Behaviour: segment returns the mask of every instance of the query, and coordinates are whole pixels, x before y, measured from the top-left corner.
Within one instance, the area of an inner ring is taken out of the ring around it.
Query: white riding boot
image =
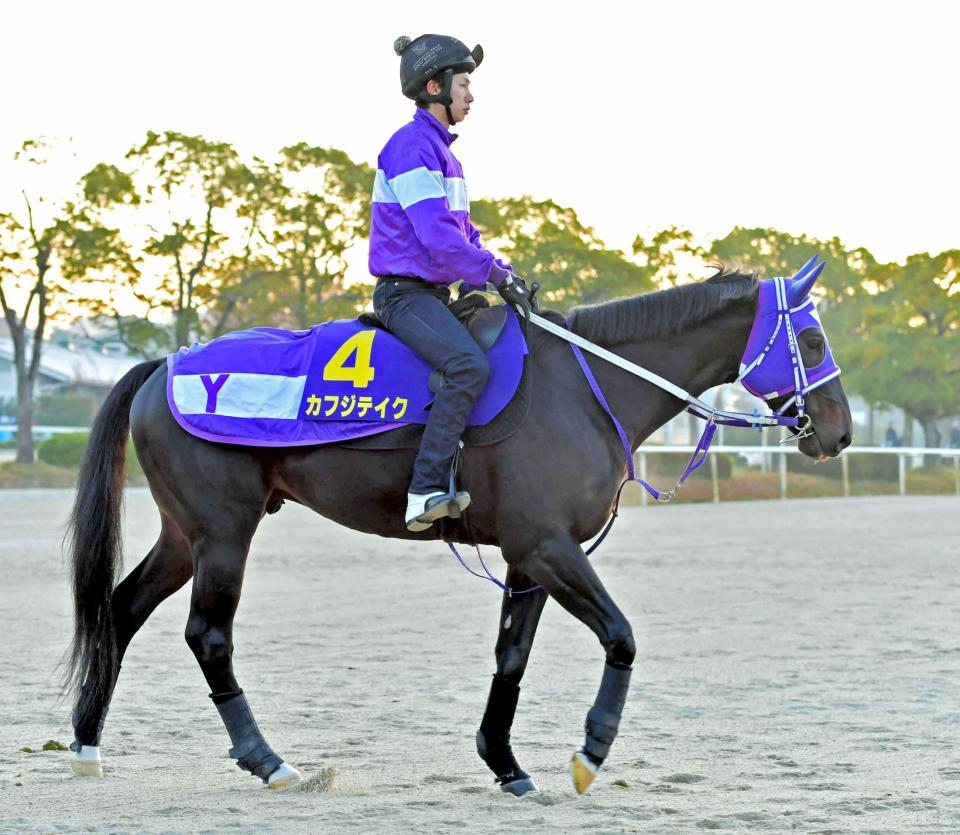
[[[435,521],[443,517],[459,518],[462,512],[469,506],[471,499],[470,495],[465,491],[458,491],[455,495],[442,491],[436,491],[426,494],[408,493],[408,502],[405,518],[405,523],[408,530],[415,532],[427,530]]]

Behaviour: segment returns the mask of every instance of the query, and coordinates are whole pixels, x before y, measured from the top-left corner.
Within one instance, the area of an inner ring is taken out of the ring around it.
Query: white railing
[[[849,456],[865,454],[898,455],[898,471],[899,495],[906,496],[906,478],[908,459],[930,455],[953,459],[955,478],[955,494],[960,497],[960,449],[903,447],[848,447],[839,457],[842,470],[843,496],[850,497]],[[749,446],[715,445],[710,448],[710,453],[731,453],[754,457],[779,456],[778,468],[779,472],[780,498],[787,499],[788,472],[787,467],[787,454],[801,454],[795,445],[759,445]],[[634,456],[636,473],[640,478],[649,481],[647,474],[648,457],[662,453],[682,453],[693,455],[694,446],[664,445],[640,446]],[[720,502],[718,466],[716,458],[711,454],[707,459],[712,485],[713,502]],[[641,505],[647,505],[650,500],[646,490],[641,489]]]
[[[849,455],[898,455],[898,481],[899,495],[906,495],[906,475],[908,467],[908,459],[936,456],[952,459],[955,473],[955,493],[960,497],[960,449],[905,447],[849,447],[839,457],[842,470],[843,496],[850,497]],[[796,445],[712,445],[710,452],[740,454],[767,460],[767,456],[779,456],[778,466],[779,474],[780,498],[787,499],[788,472],[786,463],[788,454],[800,454]],[[649,481],[647,473],[649,456],[664,453],[683,453],[693,455],[694,447],[682,445],[649,445],[640,447],[634,455],[636,472],[639,477]],[[42,437],[61,433],[90,431],[82,427],[34,426],[34,435]],[[717,460],[710,454],[707,462],[711,477],[713,502],[720,502]],[[0,424],[0,432],[15,430],[17,425]],[[646,491],[641,489],[641,504],[646,505],[650,499]]]

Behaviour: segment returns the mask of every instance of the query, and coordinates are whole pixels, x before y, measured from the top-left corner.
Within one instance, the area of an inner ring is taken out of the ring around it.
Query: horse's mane
[[[757,293],[758,280],[755,273],[743,273],[718,267],[718,271],[704,281],[640,295],[573,308],[569,316],[570,326],[573,331],[589,340],[612,344],[633,340],[642,334],[645,339],[660,339],[669,337],[703,321],[731,303],[749,298]]]

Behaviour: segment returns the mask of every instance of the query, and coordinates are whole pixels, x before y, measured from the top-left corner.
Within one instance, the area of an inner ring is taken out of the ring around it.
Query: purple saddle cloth
[[[430,366],[389,332],[350,320],[336,320],[301,331],[260,328],[234,332],[204,344],[194,344],[168,356],[167,400],[175,420],[189,433],[209,441],[257,446],[288,446],[336,443],[380,433],[410,424],[425,424],[434,395],[429,386]],[[515,315],[511,313],[494,345],[487,353],[491,369],[490,377],[471,414],[468,426],[486,425],[508,405],[520,382],[527,347]]]

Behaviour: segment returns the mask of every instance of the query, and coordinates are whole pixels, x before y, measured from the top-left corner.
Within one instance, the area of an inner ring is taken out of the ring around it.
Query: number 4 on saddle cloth
[[[168,356],[167,400],[175,420],[189,433],[209,441],[256,446],[288,446],[339,443],[362,438],[412,424],[425,424],[439,379],[428,364],[386,330],[366,323],[376,320],[366,316],[359,320],[340,320],[320,324],[304,331],[257,328],[231,333],[205,344],[195,344]],[[500,305],[481,309],[471,317],[470,330],[486,350],[491,370],[490,377],[470,416],[468,426],[485,426],[506,408],[521,382],[527,346],[514,313]]]

